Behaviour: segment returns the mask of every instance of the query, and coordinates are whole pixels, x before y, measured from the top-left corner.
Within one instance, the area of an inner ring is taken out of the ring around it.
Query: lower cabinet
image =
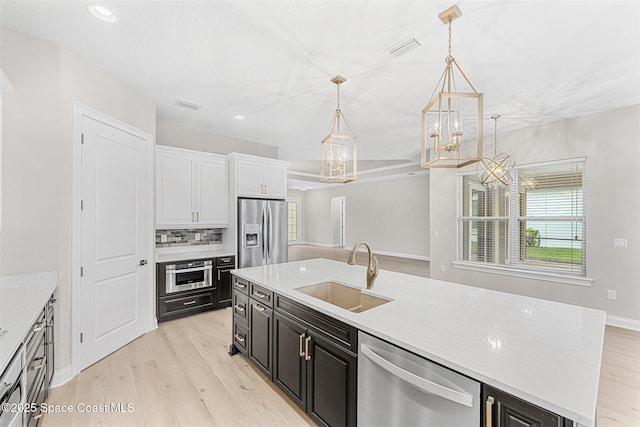
[[[487,385],[483,383],[482,390],[484,408],[483,427],[556,427],[573,426],[573,422],[558,415],[504,392]]]
[[[275,311],[274,316],[274,356],[273,381],[320,426],[355,426],[357,409],[357,357],[324,337],[322,333],[311,326]]]
[[[270,378],[272,378],[272,346],[273,340],[272,338],[273,310],[250,297],[249,302],[250,307],[249,316],[249,329],[248,333],[249,337],[248,353],[251,361]]]
[[[233,297],[233,332],[229,354],[242,353],[276,384],[318,425],[336,427],[356,426],[357,418],[357,329],[234,275],[232,279]]]

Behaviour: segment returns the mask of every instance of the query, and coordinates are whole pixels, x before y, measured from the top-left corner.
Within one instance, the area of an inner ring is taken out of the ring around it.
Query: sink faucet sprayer
[[[359,246],[364,245],[368,252],[368,263],[366,279],[367,285],[367,289],[372,289],[375,280],[378,274],[378,262],[375,256],[373,255],[371,247],[367,242],[360,240],[354,246],[349,256],[348,263],[350,265],[355,265],[355,258],[357,250]]]

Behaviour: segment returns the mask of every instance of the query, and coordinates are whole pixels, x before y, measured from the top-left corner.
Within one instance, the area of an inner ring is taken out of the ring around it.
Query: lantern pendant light
[[[445,61],[446,67],[435,89],[430,101],[422,111],[421,167],[426,168],[459,168],[480,161],[482,153],[483,94],[477,92],[452,55],[451,38],[451,22],[463,14],[456,4],[438,15],[443,23],[448,25],[448,55]],[[457,80],[467,85],[466,92],[456,86],[455,73],[463,77]],[[475,138],[471,137],[475,132]],[[427,147],[432,144],[432,148]]]
[[[480,184],[487,188],[492,189],[502,185],[508,187],[511,183],[511,177],[510,173],[513,168],[515,163],[511,156],[505,153],[498,154],[497,149],[497,120],[502,116],[498,115],[494,115],[490,117],[494,120],[494,158],[482,158],[478,164],[476,170],[477,177]]]
[[[347,80],[341,76],[337,76],[330,80],[337,86],[337,107],[330,125],[331,129],[329,134],[321,141],[321,181],[325,182],[344,183],[350,182],[357,179],[357,154],[356,137],[352,132],[340,108],[340,85]]]

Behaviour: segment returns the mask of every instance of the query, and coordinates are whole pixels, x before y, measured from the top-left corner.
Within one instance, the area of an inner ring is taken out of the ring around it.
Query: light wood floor
[[[158,329],[146,334],[85,370],[68,383],[53,390],[48,401],[48,405],[73,405],[74,411],[68,414],[50,413],[43,418],[43,426],[221,426],[302,426],[313,425],[312,421],[285,397],[281,392],[244,358],[238,355],[230,357],[227,353],[231,337],[232,309],[223,309],[160,324]],[[598,404],[598,427],[609,426],[640,427],[640,333],[613,327],[606,327]],[[378,256],[381,268],[428,276],[428,263],[417,261]],[[321,257],[345,260],[349,253],[341,249],[325,249],[299,246],[290,248],[290,260]],[[133,404],[134,411],[129,413],[82,413],[77,410],[78,403],[90,405],[101,405],[114,403]],[[362,262],[367,258],[359,255],[357,261]]]

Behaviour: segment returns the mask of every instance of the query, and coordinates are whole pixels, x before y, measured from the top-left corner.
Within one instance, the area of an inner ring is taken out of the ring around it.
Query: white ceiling
[[[98,21],[88,13],[87,1],[0,1],[0,24],[61,44],[94,63],[156,103],[159,120],[169,120],[199,129],[278,146],[280,157],[308,171],[310,160],[319,160],[320,140],[326,135],[336,102],[336,90],[330,79],[339,73],[348,79],[342,86],[342,109],[358,139],[358,159],[415,161],[419,159],[421,110],[428,101],[443,70],[447,51],[447,27],[438,20],[438,13],[454,4],[448,1],[122,1],[96,1],[112,10],[118,21],[110,24]],[[464,15],[453,23],[453,55],[479,92],[484,92],[485,133],[493,134],[492,114],[502,114],[499,131],[514,129],[639,103],[640,5],[639,1],[466,1],[457,2]],[[397,59],[385,50],[411,35],[422,45]],[[174,105],[178,97],[204,106],[196,112]],[[243,122],[233,119],[236,114],[247,116]],[[385,163],[369,162],[377,167]]]

